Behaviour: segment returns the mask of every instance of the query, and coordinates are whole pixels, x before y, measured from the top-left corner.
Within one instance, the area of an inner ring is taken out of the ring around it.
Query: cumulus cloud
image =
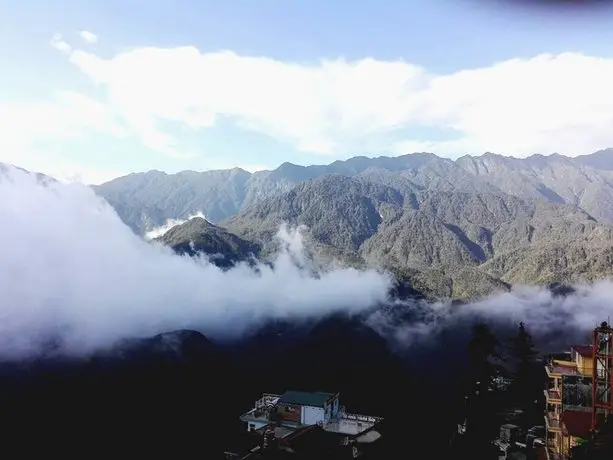
[[[58,33],[54,34],[50,42],[51,46],[61,52],[68,53],[72,51],[72,47],[64,40],[62,34]]]
[[[163,121],[179,122],[193,129],[208,129],[224,118],[231,119],[242,128],[259,132],[288,143],[301,150],[324,155],[359,153],[366,145],[379,151],[398,153],[427,150],[453,157],[466,153],[481,153],[486,151],[523,156],[535,153],[585,154],[612,144],[613,96],[608,89],[613,73],[613,60],[575,53],[545,54],[526,59],[512,59],[485,67],[441,75],[407,61],[383,61],[369,58],[353,61],[340,59],[301,64],[262,57],[242,56],[230,51],[203,53],[192,46],[171,48],[138,48],[107,58],[77,48],[70,53],[70,61],[96,84],[106,89],[109,104],[123,115],[126,122],[148,146],[171,154],[181,151],[181,143],[160,127]],[[418,132],[425,128],[449,133],[445,138],[425,137]]]
[[[486,67],[439,74],[404,60],[388,61],[367,58],[356,60],[332,59],[309,63],[286,62],[266,57],[243,56],[231,51],[204,52],[189,46],[171,48],[137,47],[108,57],[68,43],[57,33],[50,43],[90,80],[100,96],[94,98],[66,90],[45,104],[0,103],[1,127],[0,156],[19,150],[31,154],[34,144],[55,149],[71,137],[98,134],[123,139],[136,139],[144,148],[177,159],[190,159],[199,155],[198,145],[176,135],[175,127],[205,132],[224,120],[242,129],[264,134],[296,149],[334,159],[360,154],[400,154],[424,150],[453,158],[467,153],[478,154],[488,151],[522,157],[535,153],[585,154],[613,145],[613,96],[608,88],[613,74],[613,60],[577,53],[547,54],[498,62]],[[46,151],[49,158],[58,154]],[[248,170],[262,169],[257,164]]]
[[[125,174],[125,171],[116,171],[90,167],[79,162],[69,161],[62,155],[65,142],[90,140],[92,134],[108,136],[114,139],[124,139],[130,135],[128,129],[119,122],[108,105],[82,94],[70,91],[58,91],[47,100],[42,100],[34,103],[0,102],[0,161],[19,165],[29,169],[44,172],[60,179],[70,181],[75,180],[91,184],[102,183]]]
[[[17,146],[32,145],[31,135],[35,133],[39,139],[44,138],[58,138],[66,139],[83,138],[93,131],[121,138],[127,135],[126,129],[116,121],[106,105],[82,94],[70,91],[59,91],[48,101],[30,104],[6,103],[0,104],[0,122],[3,136],[0,140],[0,145]]]
[[[235,333],[266,318],[302,317],[315,316],[334,311],[359,311],[386,300],[390,283],[389,277],[373,271],[336,270],[314,276],[307,270],[298,268],[290,251],[299,247],[296,232],[280,236],[289,240],[285,250],[280,253],[273,267],[262,265],[255,271],[246,265],[224,272],[206,261],[176,256],[169,249],[148,243],[134,235],[119,219],[112,209],[88,188],[79,184],[42,184],[32,175],[8,168],[0,178],[0,238],[3,242],[0,248],[0,355],[35,353],[42,342],[52,337],[61,337],[67,351],[84,352],[110,345],[121,338],[145,336],[181,328],[196,328],[213,337],[227,333]]]
[[[89,31],[85,30],[80,30],[79,35],[83,40],[89,44],[94,44],[98,42],[98,36],[93,33]]]

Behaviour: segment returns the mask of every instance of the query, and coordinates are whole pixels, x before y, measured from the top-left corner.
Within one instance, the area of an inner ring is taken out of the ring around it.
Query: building
[[[566,460],[570,458],[571,449],[580,444],[589,436],[591,428],[593,361],[593,350],[591,346],[580,345],[572,347],[570,353],[561,359],[552,359],[545,367],[548,378],[548,386],[545,390],[546,406],[545,420],[546,429],[547,458],[551,460]]]
[[[254,407],[239,417],[244,422],[248,431],[260,430],[272,423],[276,425],[277,438],[286,436],[298,429],[308,426],[318,425],[325,431],[350,436],[358,435],[367,431],[383,420],[379,417],[348,413],[340,403],[338,393],[287,391],[281,395],[265,394],[255,402]]]
[[[280,459],[291,458],[296,460],[304,458],[315,459],[358,458],[371,451],[381,436],[378,424],[384,420],[380,417],[347,413],[344,407],[340,405],[338,393],[287,391],[281,395],[264,394],[255,403],[253,408],[240,416],[240,420],[245,423],[247,431],[258,441],[255,446],[242,453],[226,452],[226,458],[238,460]]]

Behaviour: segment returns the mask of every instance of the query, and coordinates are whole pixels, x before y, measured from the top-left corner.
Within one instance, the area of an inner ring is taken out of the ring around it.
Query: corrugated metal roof
[[[292,391],[286,391],[280,398],[278,402],[280,404],[293,404],[317,407],[325,407],[326,403],[335,395],[332,393],[318,392],[310,393],[312,392]]]

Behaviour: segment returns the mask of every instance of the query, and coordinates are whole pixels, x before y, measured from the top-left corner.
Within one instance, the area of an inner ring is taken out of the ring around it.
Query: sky
[[[250,171],[274,168],[286,161],[303,165],[327,163],[357,155],[378,156],[427,151],[451,158],[490,151],[521,158],[536,153],[587,154],[613,145],[613,27],[613,8],[603,1],[453,0],[327,1],[315,0],[63,0],[0,1],[0,161],[62,178],[97,184],[125,174],[155,169],[170,172],[240,167]]]

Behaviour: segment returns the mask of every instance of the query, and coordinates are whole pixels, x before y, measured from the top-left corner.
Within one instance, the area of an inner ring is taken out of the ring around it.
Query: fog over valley
[[[389,297],[394,284],[392,276],[382,271],[329,267],[324,269],[312,267],[306,254],[300,230],[282,226],[277,233],[279,251],[272,263],[240,264],[228,270],[218,268],[206,259],[175,255],[170,249],[136,236],[117,216],[112,208],[85,186],[50,181],[14,168],[5,168],[0,180],[0,236],[2,240],[0,278],[0,355],[11,358],[35,355],[50,344],[69,354],[84,354],[111,346],[123,339],[148,336],[179,329],[195,329],[212,338],[240,337],[246,330],[275,319],[292,320],[317,318],[334,312],[363,313],[365,323],[401,347],[413,346],[463,319],[478,317],[491,321],[513,324],[525,320],[537,335],[556,326],[568,331],[585,332],[613,313],[613,284],[607,281],[577,287],[572,295],[560,296],[543,287],[515,286],[511,292],[460,305],[416,299],[394,300]]]

